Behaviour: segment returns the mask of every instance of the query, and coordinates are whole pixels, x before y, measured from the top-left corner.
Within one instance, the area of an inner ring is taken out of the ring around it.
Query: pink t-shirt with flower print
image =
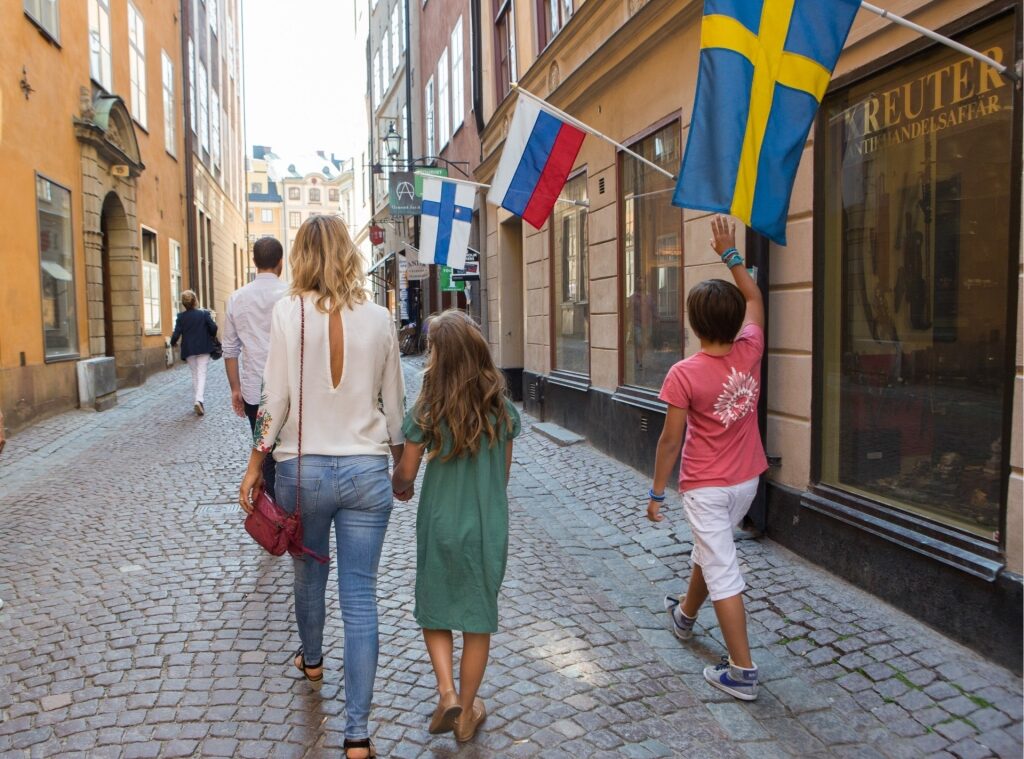
[[[687,423],[679,481],[680,491],[686,491],[704,487],[726,487],[739,484],[758,476],[768,468],[758,428],[757,407],[760,390],[760,366],[764,348],[764,331],[757,325],[749,324],[741,330],[728,355],[713,356],[700,352],[674,365],[665,379],[659,397],[668,404],[687,410]]]

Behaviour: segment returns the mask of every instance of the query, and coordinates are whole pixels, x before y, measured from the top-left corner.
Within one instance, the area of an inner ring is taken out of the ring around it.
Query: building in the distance
[[[283,198],[277,181],[272,177],[270,165],[277,157],[268,146],[254,145],[252,150],[252,154],[248,159],[247,183],[248,191],[248,253],[247,262],[249,275],[253,273],[251,257],[253,245],[259,238],[274,237],[284,245],[285,239]]]
[[[244,282],[248,256],[246,221],[245,162],[241,68],[241,0],[181,0],[181,23],[188,86],[186,148],[191,158],[192,169],[186,178],[191,281],[203,307],[223,314],[227,297]]]

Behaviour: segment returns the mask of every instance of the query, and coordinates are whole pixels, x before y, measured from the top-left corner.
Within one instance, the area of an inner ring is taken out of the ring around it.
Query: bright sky
[[[282,157],[307,153],[320,149],[347,157],[358,156],[362,148],[360,135],[365,129],[365,43],[354,41],[354,0],[242,0],[244,35],[247,155],[253,144],[269,145]]]

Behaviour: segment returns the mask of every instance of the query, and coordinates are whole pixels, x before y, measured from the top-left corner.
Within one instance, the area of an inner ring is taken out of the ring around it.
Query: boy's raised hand
[[[712,219],[712,236],[710,243],[713,248],[720,256],[728,250],[735,247],[736,243],[735,230],[735,222],[722,215],[718,215]]]

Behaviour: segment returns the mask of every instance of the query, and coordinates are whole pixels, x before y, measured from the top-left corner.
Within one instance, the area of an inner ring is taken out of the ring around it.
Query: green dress
[[[464,456],[445,462],[436,457],[427,461],[417,513],[417,565],[414,619],[421,628],[483,633],[496,633],[498,620],[497,599],[506,568],[508,541],[508,505],[506,493],[506,443],[520,433],[520,417],[514,406],[506,399],[506,406],[511,423],[511,429],[499,429],[497,440],[490,447],[484,440],[475,456]],[[403,428],[407,441],[415,443],[425,443],[424,431],[415,422],[415,408],[406,415]],[[442,455],[451,449],[450,434],[444,429]]]

